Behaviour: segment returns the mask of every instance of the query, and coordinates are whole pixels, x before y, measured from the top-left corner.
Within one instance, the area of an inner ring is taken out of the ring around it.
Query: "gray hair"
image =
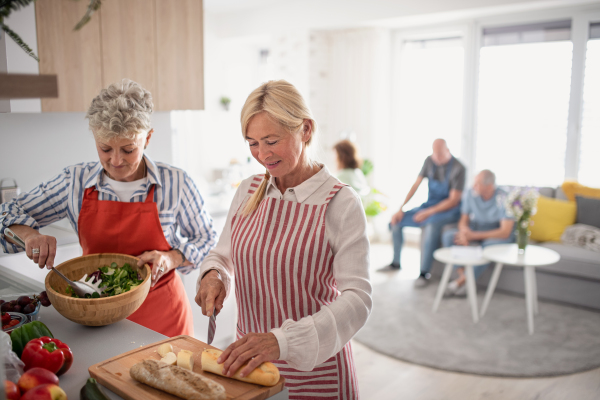
[[[99,95],[94,98],[85,116],[89,121],[90,128],[96,136],[106,139],[111,139],[117,137],[132,139],[138,134],[146,133],[151,129],[150,118],[153,108],[152,95],[139,84],[128,79],[124,79],[120,82],[111,84],[107,88],[100,91]]]
[[[495,185],[496,180],[496,176],[495,175],[491,170],[485,169],[480,172],[482,175],[482,184],[485,185]]]

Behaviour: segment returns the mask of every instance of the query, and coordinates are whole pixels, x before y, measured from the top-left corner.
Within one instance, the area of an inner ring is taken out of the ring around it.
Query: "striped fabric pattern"
[[[204,206],[203,200],[192,179],[182,170],[163,163],[155,163],[144,155],[147,166],[147,182],[127,200],[133,202],[144,202],[152,184],[156,185],[153,199],[157,204],[160,222],[167,242],[175,249],[179,249],[194,266],[179,267],[180,272],[186,274],[197,268],[208,253],[216,244],[218,237],[213,227],[213,221]],[[117,195],[103,178],[103,168],[100,162],[88,162],[67,167],[57,176],[7,203],[3,203],[0,208],[0,214],[6,210],[9,214],[0,227],[1,234],[4,228],[13,224],[22,224],[38,229],[66,217],[77,234],[78,220],[85,189],[94,186],[98,189],[98,199],[102,201],[120,201]],[[16,253],[23,250],[0,238],[0,243],[5,253]],[[176,233],[179,228],[180,234],[179,238]]]
[[[267,332],[282,325],[288,318],[295,321],[318,312],[322,306],[332,303],[339,295],[333,274],[333,255],[329,243],[325,238],[325,215],[328,203],[344,185],[336,184],[320,205],[310,205],[268,197],[264,199],[254,213],[246,217],[236,214],[232,221],[232,258],[235,270],[236,295],[239,315],[237,330],[238,339],[249,332]],[[290,367],[283,361],[275,361],[286,381],[290,399],[358,399],[358,391],[350,342],[339,353],[309,372],[299,371]],[[263,176],[257,175],[251,185],[248,194],[254,193]]]

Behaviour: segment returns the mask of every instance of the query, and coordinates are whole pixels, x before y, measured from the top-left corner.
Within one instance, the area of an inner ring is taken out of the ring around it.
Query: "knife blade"
[[[216,329],[216,318],[215,311],[216,313],[216,308],[214,308],[211,316],[209,320],[207,344],[211,344],[214,338],[215,333]]]

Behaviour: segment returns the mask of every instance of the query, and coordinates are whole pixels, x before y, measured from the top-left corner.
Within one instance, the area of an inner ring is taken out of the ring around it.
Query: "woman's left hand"
[[[141,259],[138,262],[138,267],[142,266],[146,263],[152,264],[152,273],[151,271],[152,281],[151,286],[153,287],[162,276],[166,275],[169,271],[178,267],[182,257],[175,251],[172,250],[167,252],[155,251],[147,251],[137,257]]]
[[[237,341],[231,344],[221,355],[216,362],[220,364],[224,363],[223,368],[223,374],[229,377],[233,376],[235,372],[247,362],[248,364],[240,373],[240,377],[245,377],[262,363],[268,361],[279,359],[280,351],[277,339],[273,333],[249,333]]]

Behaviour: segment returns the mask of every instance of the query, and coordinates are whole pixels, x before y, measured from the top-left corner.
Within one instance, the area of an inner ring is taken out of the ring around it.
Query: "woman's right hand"
[[[16,229],[14,230],[24,241],[26,245],[26,256],[43,269],[45,265],[49,269],[53,268],[56,254],[57,245],[57,241],[55,237],[40,234],[38,231],[30,228],[33,232],[29,232],[25,235],[19,234]],[[33,253],[33,249],[39,249],[39,253]]]
[[[214,309],[217,316],[223,307],[223,303],[226,296],[225,287],[220,277],[219,273],[215,270],[212,270],[205,274],[200,283],[200,287],[195,299],[196,303],[202,308],[202,314],[211,317]]]

